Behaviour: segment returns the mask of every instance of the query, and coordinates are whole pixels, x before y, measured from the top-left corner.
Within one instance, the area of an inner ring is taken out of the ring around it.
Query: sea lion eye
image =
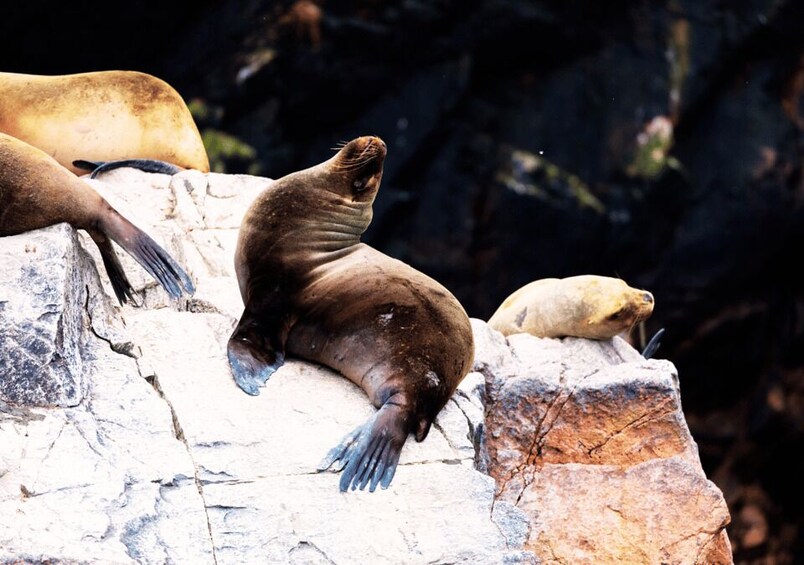
[[[624,311],[620,310],[610,315],[608,319],[611,320],[616,320],[620,318]]]

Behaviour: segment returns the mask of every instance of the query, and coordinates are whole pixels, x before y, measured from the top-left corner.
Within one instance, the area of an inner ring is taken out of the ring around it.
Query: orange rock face
[[[703,474],[696,445],[683,417],[676,368],[667,360],[646,360],[621,338],[600,342],[575,338],[545,340],[521,333],[507,338],[487,327],[484,334],[474,321],[477,348],[475,369],[486,376],[485,432],[481,463],[497,482],[497,500],[514,504],[532,520],[526,546],[545,563],[644,564],[652,563],[707,564],[730,564],[734,562],[725,529],[731,518],[721,491]]]

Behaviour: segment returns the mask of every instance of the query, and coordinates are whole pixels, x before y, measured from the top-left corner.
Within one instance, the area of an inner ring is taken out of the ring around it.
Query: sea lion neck
[[[368,227],[372,219],[373,211],[371,202],[354,202],[331,193],[327,193],[320,196],[318,207],[310,211],[309,216],[301,219],[300,229],[305,233],[306,245],[310,250],[322,252],[338,252],[345,251],[359,244],[362,235]]]
[[[317,267],[331,262],[359,248],[361,237],[370,224],[373,214],[372,206],[381,180],[386,147],[381,139],[369,136],[355,139],[345,145],[330,159],[312,167],[291,173],[275,181],[256,199],[245,216],[241,231],[242,238],[258,242],[242,253],[261,255],[261,261],[271,263],[279,270],[310,272]]]
[[[367,137],[354,140],[345,146],[332,158],[311,168],[289,175],[284,181],[300,200],[305,200],[304,213],[298,220],[302,227],[313,229],[311,244],[331,251],[344,249],[360,242],[360,238],[369,226],[373,216],[372,206],[382,178],[385,144],[378,138]]]
[[[344,247],[358,243],[360,238],[369,226],[373,216],[373,197],[369,199],[354,199],[350,193],[349,187],[353,177],[331,168],[328,161],[313,167],[290,175],[282,182],[287,184],[287,190],[293,194],[293,200],[298,205],[291,208],[283,205],[283,214],[298,216],[292,221],[300,229],[311,229],[316,233],[311,242],[317,244],[325,239],[329,242],[340,241]]]

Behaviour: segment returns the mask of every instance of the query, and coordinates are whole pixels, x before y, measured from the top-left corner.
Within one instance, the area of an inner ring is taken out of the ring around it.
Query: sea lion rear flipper
[[[344,492],[350,488],[363,490],[368,483],[370,492],[374,492],[378,484],[384,489],[388,487],[395,474],[402,448],[408,435],[406,410],[397,404],[385,403],[368,421],[345,436],[339,444],[329,451],[316,469],[320,472],[331,468],[336,472],[343,469],[339,485],[340,491]]]
[[[112,213],[106,215],[98,229],[118,244],[137,261],[153,277],[161,284],[171,297],[180,298],[183,293],[182,288],[191,296],[195,291],[194,285],[186,273],[161,246],[145,233],[112,209]]]
[[[92,171],[98,167],[103,163],[101,162],[96,162],[84,160],[74,160],[72,163],[75,167],[83,169],[88,171]]]
[[[643,350],[642,354],[645,359],[650,359],[660,347],[660,341],[662,337],[665,332],[664,328],[660,328],[649,341]]]
[[[89,233],[99,249],[104,266],[111,283],[116,296],[122,306],[130,299],[137,306],[141,305],[135,298],[137,295],[128,280],[110,241],[105,235],[100,232],[92,229]]]
[[[84,160],[74,160],[72,164],[76,167],[91,171],[90,178],[96,178],[100,173],[123,167],[131,167],[145,172],[166,174],[173,175],[183,170],[182,168],[164,161],[149,159],[126,159],[120,160],[100,162],[96,162]]]

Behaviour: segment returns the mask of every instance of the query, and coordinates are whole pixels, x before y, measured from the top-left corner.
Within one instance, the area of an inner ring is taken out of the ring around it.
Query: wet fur
[[[362,388],[378,411],[366,422],[351,432],[322,460],[318,470],[342,471],[340,489],[388,487],[394,475],[401,450],[410,432],[420,442],[427,436],[430,426],[472,364],[473,352],[472,332],[467,315],[456,299],[440,284],[406,264],[389,257],[358,241],[371,221],[371,207],[381,179],[386,145],[377,138],[365,137],[348,142],[331,160],[279,179],[257,198],[244,217],[234,263],[246,308],[229,342],[228,354],[235,382],[246,392],[253,395],[283,363],[285,353],[334,368]]]

